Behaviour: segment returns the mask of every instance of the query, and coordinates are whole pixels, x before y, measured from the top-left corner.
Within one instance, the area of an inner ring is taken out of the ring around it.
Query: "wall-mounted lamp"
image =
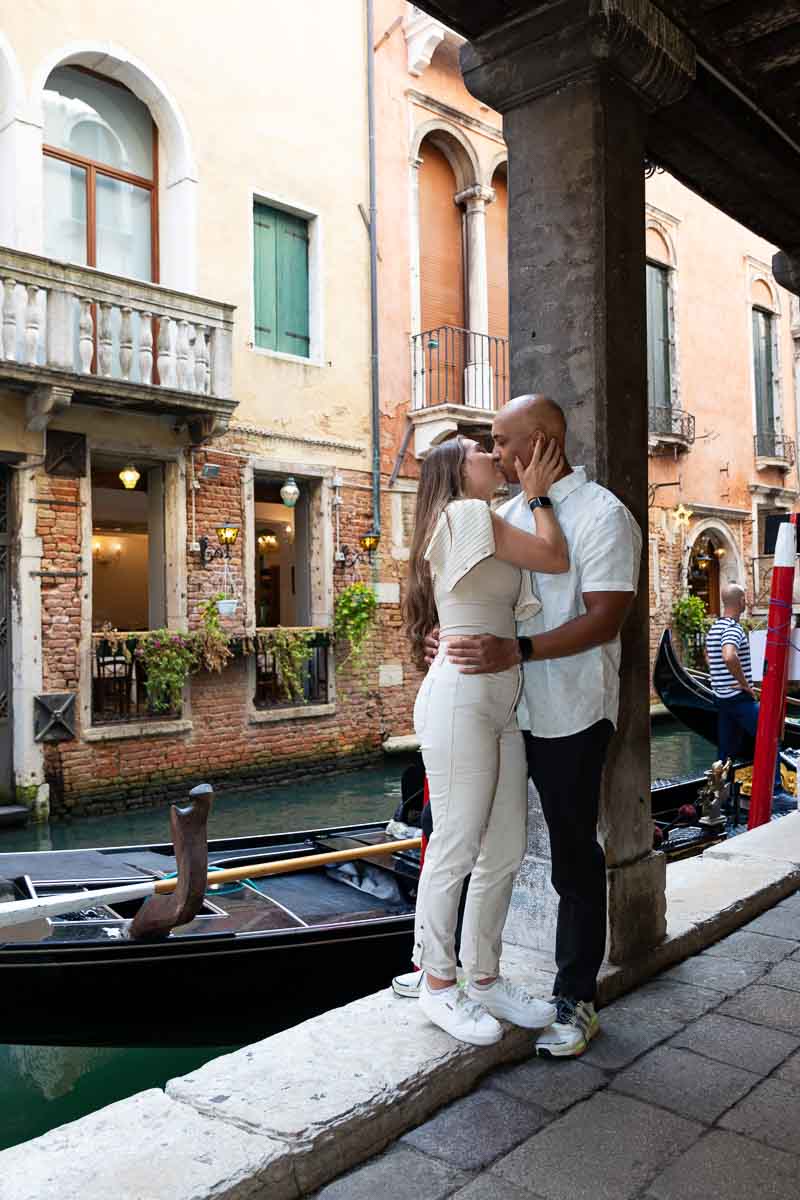
[[[122,546],[120,542],[113,542],[110,546],[102,539],[94,539],[92,547],[93,562],[97,565],[108,565],[112,562],[118,562],[121,556],[122,550]]]
[[[278,538],[274,533],[268,532],[264,532],[258,536],[257,542],[260,549],[265,553],[274,552],[279,549],[279,542]]]
[[[289,475],[280,490],[281,499],[284,505],[289,508],[294,508],[300,496],[300,490],[294,478]]]
[[[198,540],[201,565],[207,567],[214,558],[220,558],[229,559],[231,546],[236,542],[239,531],[239,526],[229,522],[217,527],[216,532],[220,545],[212,551],[209,548],[209,539],[204,534]]]
[[[135,488],[140,478],[140,474],[133,464],[129,462],[119,473],[119,478],[126,490],[131,490]]]
[[[349,569],[367,560],[372,566],[380,540],[380,534],[372,529],[359,537],[359,551],[352,550],[346,545],[342,545],[335,555],[335,564],[343,569]]]

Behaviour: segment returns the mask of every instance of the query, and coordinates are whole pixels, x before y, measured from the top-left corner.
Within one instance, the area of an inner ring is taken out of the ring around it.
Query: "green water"
[[[163,1088],[169,1079],[187,1073],[235,1047],[203,1048],[115,1048],[0,1046],[0,1149],[18,1144],[115,1101],[152,1087]],[[405,763],[389,759],[387,766],[319,778],[263,792],[227,792],[216,796],[209,824],[209,837],[276,833],[390,818],[400,799],[400,775]],[[66,849],[169,841],[168,811],[163,808],[0,833],[0,851]]]
[[[235,1047],[148,1049],[0,1046],[0,1149],[15,1145],[129,1095],[153,1087],[163,1088],[168,1079],[187,1073]],[[400,799],[401,761],[387,760],[387,766],[314,779],[262,792],[229,792],[217,795],[209,825],[209,836],[216,837],[282,832],[389,818]],[[62,849],[168,841],[167,811],[163,808],[1,833],[1,851]],[[705,769],[714,756],[710,746],[671,721],[656,721],[653,726],[652,771],[654,777],[685,776]]]

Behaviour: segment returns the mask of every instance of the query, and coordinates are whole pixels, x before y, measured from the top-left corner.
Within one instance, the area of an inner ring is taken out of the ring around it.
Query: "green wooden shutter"
[[[752,312],[753,349],[757,431],[759,435],[772,435],[774,431],[774,411],[773,400],[771,315],[762,310],[754,308]],[[760,453],[772,453],[772,449],[760,449]]]
[[[301,218],[282,212],[275,214],[278,218],[277,247],[277,323],[278,327],[276,348],[280,351],[307,358],[310,352],[309,321],[308,252],[308,222]]]
[[[651,412],[651,428],[660,428],[652,425],[652,420],[663,421],[668,415],[664,410],[670,409],[672,401],[671,391],[668,300],[668,270],[649,262],[646,269],[648,401]]]
[[[258,347],[277,350],[277,306],[276,302],[277,288],[276,256],[277,238],[276,219],[280,214],[266,205],[255,203],[254,208],[254,284],[255,306],[255,343]]]

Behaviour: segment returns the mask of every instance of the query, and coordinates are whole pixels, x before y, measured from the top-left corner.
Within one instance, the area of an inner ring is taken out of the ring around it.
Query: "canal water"
[[[0,1046],[0,1149],[15,1145],[129,1095],[153,1087],[163,1088],[169,1079],[187,1073],[236,1046],[212,1048],[117,1048]],[[389,758],[381,767],[322,777],[284,787],[271,787],[267,793],[231,791],[217,795],[209,824],[209,837],[275,833],[390,818],[400,798],[400,776],[405,762]],[[168,821],[164,808],[0,833],[0,851],[64,849],[167,841]],[[711,759],[710,746],[671,721],[657,721],[653,726],[652,773],[654,779],[695,774],[707,767]],[[13,1004],[13,994],[0,997],[0,1030],[3,1004]]]

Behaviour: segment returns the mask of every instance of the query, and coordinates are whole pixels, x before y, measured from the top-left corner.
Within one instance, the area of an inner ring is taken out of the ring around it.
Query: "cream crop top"
[[[516,632],[516,620],[526,620],[540,610],[541,605],[533,590],[531,573],[496,558],[491,510],[485,501],[474,499],[452,501],[441,514],[425,553],[425,558],[430,564],[441,637],[482,633],[490,633],[500,637],[514,637]]]

